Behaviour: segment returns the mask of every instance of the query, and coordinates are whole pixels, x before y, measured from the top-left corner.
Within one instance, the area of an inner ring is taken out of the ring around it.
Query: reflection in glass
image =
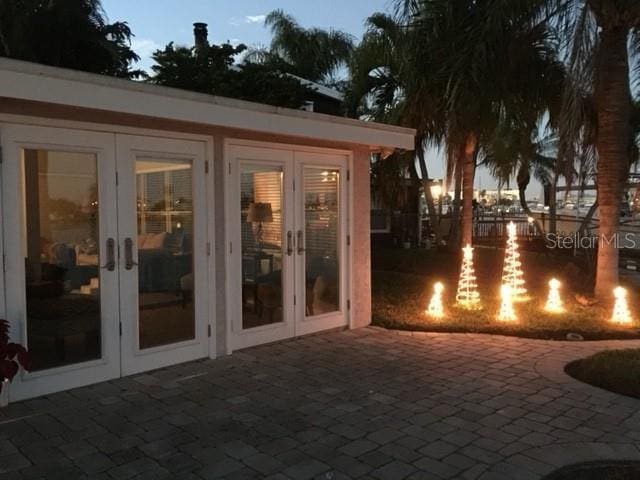
[[[304,238],[305,244],[306,300],[306,316],[314,316],[339,310],[339,187],[340,179],[338,170],[304,167],[305,234]]]
[[[22,151],[23,181],[23,208],[22,249],[25,259],[26,306],[28,347],[34,358],[34,369],[38,370],[100,358],[101,350],[99,211],[98,207],[97,160],[95,154],[26,149]]]
[[[193,222],[192,167],[190,161],[138,158],[136,162],[137,206],[137,226],[139,313],[139,345],[141,349],[179,342],[195,338],[193,251]]]
[[[283,172],[279,166],[242,165],[240,172],[241,196],[241,242],[242,264],[242,320],[244,329],[281,322],[282,318],[282,189]]]

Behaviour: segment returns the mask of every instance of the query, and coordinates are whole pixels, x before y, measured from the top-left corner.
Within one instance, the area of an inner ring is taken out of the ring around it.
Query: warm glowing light
[[[527,220],[529,224],[533,224],[535,220],[534,219],[533,217],[529,216],[528,216]]]
[[[473,249],[469,244],[463,248],[463,260],[456,297],[456,301],[459,306],[466,309],[477,309],[481,308],[480,297],[477,287],[476,278],[473,265]]]
[[[431,193],[433,198],[439,198],[442,194],[443,190],[441,185],[433,185],[430,187]]]
[[[549,291],[547,301],[544,308],[547,311],[553,313],[560,313],[564,311],[563,303],[562,302],[559,291],[561,284],[561,282],[554,278],[549,281]]]
[[[623,287],[617,286],[613,291],[615,299],[615,303],[613,309],[613,313],[611,318],[611,322],[620,324],[624,325],[628,325],[633,322],[630,311],[628,307],[627,298],[627,291]]]
[[[513,299],[510,285],[501,285],[501,301],[500,310],[498,316],[498,320],[506,322],[513,322],[517,320],[517,317],[514,310],[513,305]]]
[[[427,314],[435,318],[442,318],[444,315],[444,309],[442,301],[442,294],[444,287],[441,282],[434,283],[434,292],[426,311]]]
[[[524,276],[522,269],[522,264],[520,260],[520,254],[518,250],[516,225],[512,222],[508,222],[507,229],[508,237],[507,241],[502,279],[502,284],[510,287],[512,297],[513,301],[522,301],[527,300]]]

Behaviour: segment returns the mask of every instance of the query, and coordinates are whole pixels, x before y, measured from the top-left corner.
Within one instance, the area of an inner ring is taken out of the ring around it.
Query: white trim
[[[168,119],[193,123],[283,135],[288,135],[365,145],[373,149],[392,148],[414,149],[415,130],[321,114],[307,112],[200,94],[108,77],[7,59],[0,59],[0,90],[4,97],[121,113]]]
[[[3,178],[4,174],[7,151],[4,144],[3,131],[4,125],[0,124],[0,318],[7,319],[6,297],[5,280],[5,265],[6,257],[4,241],[6,216],[4,214],[3,203],[4,205],[4,182]]]
[[[207,162],[207,173],[205,174],[206,192],[206,202],[205,209],[207,221],[206,227],[208,244],[207,267],[207,281],[208,309],[207,328],[210,335],[208,339],[209,347],[209,358],[214,359],[217,355],[217,333],[216,328],[217,290],[215,262],[216,262],[216,247],[215,226],[216,222],[215,207],[215,198],[214,165],[215,159],[214,140],[210,136],[206,141],[205,146],[205,160]]]

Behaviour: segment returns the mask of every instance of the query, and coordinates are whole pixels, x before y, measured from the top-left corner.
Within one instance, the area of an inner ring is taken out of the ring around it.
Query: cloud
[[[258,15],[249,15],[244,17],[246,23],[251,23],[249,24],[256,23],[262,23],[266,19],[266,15],[264,14],[260,14]]]
[[[149,39],[138,39],[134,38],[131,42],[131,46],[132,50],[136,52],[142,59],[149,57],[157,50],[162,48],[162,46],[153,40]]]

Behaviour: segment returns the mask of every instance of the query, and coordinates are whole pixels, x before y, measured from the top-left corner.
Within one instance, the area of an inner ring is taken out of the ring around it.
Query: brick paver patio
[[[0,478],[184,479],[403,479],[536,479],[562,465],[597,459],[640,459],[640,402],[584,385],[566,376],[561,369],[566,361],[608,348],[640,347],[640,341],[566,343],[470,334],[403,334],[371,328],[345,332],[333,332],[246,350],[221,359],[195,362],[11,405],[0,412]]]

